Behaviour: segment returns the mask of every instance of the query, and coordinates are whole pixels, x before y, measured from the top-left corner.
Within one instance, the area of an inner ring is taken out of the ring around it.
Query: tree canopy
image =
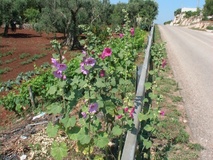
[[[213,14],[213,0],[205,0],[205,3],[203,11],[205,16],[212,16]]]
[[[0,24],[5,24],[5,35],[7,35],[8,30],[9,26],[16,24],[29,23],[33,24],[34,28],[38,31],[53,32],[63,32],[66,38],[63,44],[69,45],[71,48],[80,47],[78,40],[78,35],[80,34],[79,25],[81,24],[99,27],[103,25],[112,26],[122,25],[124,21],[124,15],[122,11],[123,9],[127,10],[132,26],[135,27],[137,26],[148,31],[158,13],[158,5],[155,1],[151,0],[131,0],[127,3],[110,4],[110,0],[43,0],[0,0]]]

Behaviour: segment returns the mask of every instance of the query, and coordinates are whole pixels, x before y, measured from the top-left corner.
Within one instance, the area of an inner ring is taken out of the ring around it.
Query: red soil
[[[36,54],[40,54],[44,53],[48,55],[35,61],[35,64],[38,66],[42,65],[45,62],[50,62],[50,59],[54,51],[52,50],[50,51],[51,48],[50,41],[54,39],[54,35],[52,34],[44,34],[46,33],[40,34],[38,33],[33,30],[27,29],[17,29],[15,33],[10,31],[9,32],[8,37],[0,37],[0,53],[5,53],[12,50],[13,54],[11,55],[5,56],[0,58],[2,64],[0,67],[0,69],[5,69],[3,68],[8,67],[12,69],[11,71],[4,74],[1,74],[0,80],[4,82],[10,79],[12,80],[15,79],[20,72],[25,72],[30,71],[34,69],[34,62],[26,65],[22,65],[21,62],[25,61],[29,58]],[[30,57],[22,59],[20,59],[20,55],[24,53],[29,53]],[[10,60],[11,59],[17,59],[12,62],[7,64],[6,65],[6,60]],[[62,34],[57,34],[57,39],[59,39],[63,38]],[[3,32],[3,28],[0,28],[0,33],[2,36]]]

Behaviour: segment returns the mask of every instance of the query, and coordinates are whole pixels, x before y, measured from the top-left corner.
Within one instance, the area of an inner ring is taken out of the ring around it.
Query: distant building
[[[197,10],[197,8],[182,8],[181,10],[182,14],[184,12],[193,11],[191,12],[196,12]]]

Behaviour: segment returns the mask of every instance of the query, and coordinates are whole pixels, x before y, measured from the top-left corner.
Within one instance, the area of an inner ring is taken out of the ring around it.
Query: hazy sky
[[[174,16],[174,12],[176,9],[185,7],[190,8],[195,8],[199,5],[200,8],[203,8],[204,3],[205,5],[205,0],[156,0],[159,6],[159,13],[155,22],[158,24],[162,24],[166,21],[171,20],[173,20]],[[111,0],[109,1],[113,4],[115,4],[119,2],[128,3],[128,0]]]

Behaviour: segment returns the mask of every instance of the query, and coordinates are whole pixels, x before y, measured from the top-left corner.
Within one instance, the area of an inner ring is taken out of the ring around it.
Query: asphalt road
[[[192,134],[192,138],[197,142],[201,144],[206,149],[201,152],[201,160],[213,160],[213,33],[210,33],[202,31],[198,31],[181,27],[167,26],[159,26],[160,31],[163,39],[166,43],[168,58],[176,79],[180,86],[188,119]]]

